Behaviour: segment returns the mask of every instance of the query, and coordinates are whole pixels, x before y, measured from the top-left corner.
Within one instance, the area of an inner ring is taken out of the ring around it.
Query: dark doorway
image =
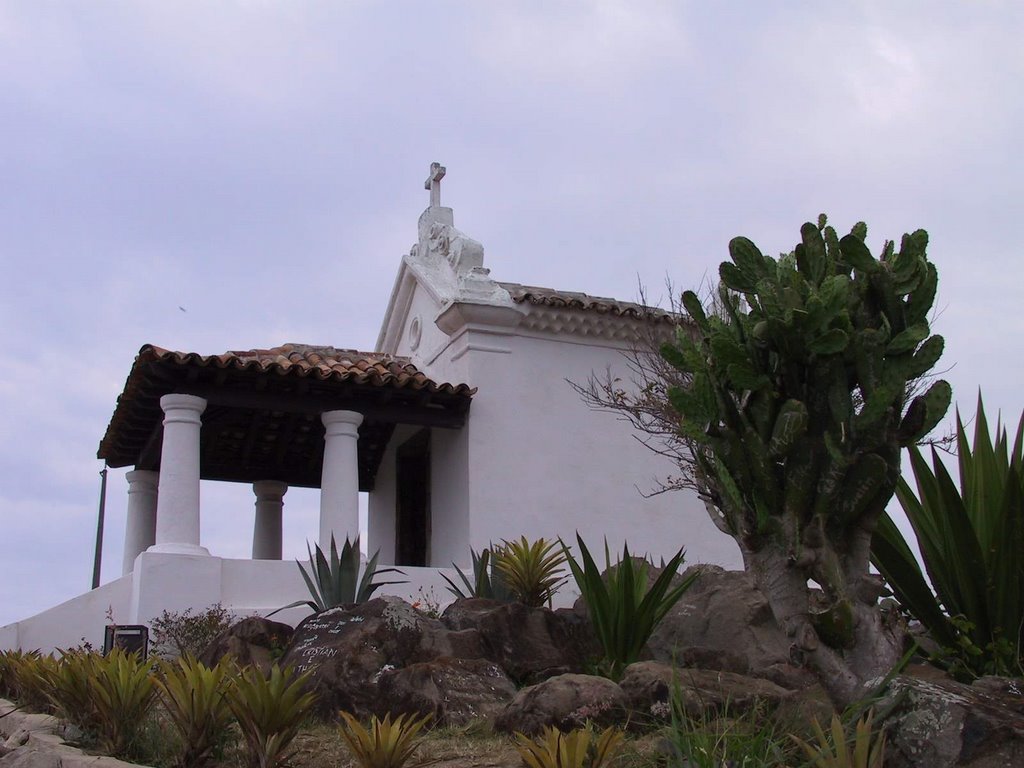
[[[402,566],[427,566],[429,559],[429,544],[431,528],[430,503],[430,430],[422,430],[398,447],[396,465],[397,474],[396,523],[396,564]]]

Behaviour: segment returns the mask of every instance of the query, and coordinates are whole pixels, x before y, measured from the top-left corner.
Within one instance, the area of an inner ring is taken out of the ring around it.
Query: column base
[[[163,543],[161,544],[155,544],[147,548],[147,552],[167,554],[210,556],[209,550],[203,546],[181,543]]]

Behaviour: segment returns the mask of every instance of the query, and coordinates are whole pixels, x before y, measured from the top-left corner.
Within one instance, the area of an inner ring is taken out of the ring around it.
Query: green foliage
[[[500,571],[492,567],[494,560],[494,553],[492,548],[484,547],[479,554],[471,550],[473,578],[472,582],[453,561],[452,564],[461,579],[464,589],[447,576],[442,576],[448,584],[448,590],[457,598],[482,598],[498,600],[504,602],[512,602],[515,598],[505,583]]]
[[[1024,669],[1024,447],[1024,415],[1019,422],[1012,447],[1006,430],[998,423],[993,441],[979,394],[973,446],[969,443],[958,412],[957,419],[959,490],[934,448],[931,469],[918,449],[911,447],[910,456],[918,494],[901,478],[896,494],[913,528],[934,593],[902,535],[888,515],[881,519],[872,543],[873,562],[887,580],[901,604],[926,627],[933,638],[946,649],[940,662],[959,676],[968,678],[987,674],[1020,675]]]
[[[135,653],[128,654],[116,647],[106,656],[92,655],[92,673],[89,679],[91,687],[91,700],[95,711],[97,736],[100,749],[115,756],[125,755],[131,746],[154,700],[155,689],[149,665]]]
[[[160,674],[155,681],[170,721],[180,736],[180,750],[174,763],[182,768],[198,768],[206,764],[223,742],[225,732],[232,718],[232,714],[226,693],[235,669],[230,657],[225,657],[210,670],[192,656],[187,654],[180,657],[174,662],[160,661]]]
[[[680,433],[692,444],[697,470],[726,528],[748,556],[764,553],[788,564],[787,589],[814,579],[824,590],[829,610],[801,626],[802,633],[821,618],[817,640],[802,641],[809,650],[824,646],[839,654],[853,647],[867,569],[871,530],[894,492],[900,469],[900,448],[921,440],[944,416],[952,394],[947,382],[939,380],[915,396],[943,349],[942,337],[931,335],[927,319],[935,297],[937,270],[926,258],[927,233],[922,230],[904,236],[898,249],[889,241],[876,259],[865,244],[866,226],[859,224],[841,240],[822,215],[817,225],[806,223],[793,253],[776,259],[763,255],[749,239],[738,237],[729,242],[731,261],[721,264],[718,310],[705,311],[692,291],[682,296],[694,329],[680,329],[675,343],[662,346],[662,355],[690,384],[669,389],[669,400],[679,415]]]
[[[624,740],[624,732],[611,726],[597,735],[589,722],[584,728],[578,728],[566,733],[548,725],[538,739],[532,739],[521,733],[516,732],[516,748],[527,768],[602,768],[609,765],[621,748]]]
[[[774,721],[758,706],[739,714],[730,712],[727,704],[721,712],[705,709],[697,716],[688,713],[682,703],[678,685],[673,690],[671,706],[672,719],[667,734],[667,741],[674,758],[668,765],[692,768],[721,768],[726,765],[747,768],[787,768],[794,764],[795,747],[778,728]]]
[[[189,655],[198,657],[218,635],[230,628],[233,622],[232,614],[218,602],[194,614],[191,608],[181,612],[164,610],[159,617],[151,621],[151,642],[153,654],[166,659]]]
[[[54,713],[57,717],[70,722],[87,734],[94,735],[100,728],[99,714],[94,701],[93,680],[98,672],[97,667],[98,655],[92,652],[76,651],[69,651],[62,654],[50,677],[49,696]]]
[[[857,721],[853,734],[848,738],[841,720],[837,715],[833,715],[829,735],[825,733],[815,717],[812,723],[817,744],[812,745],[795,736],[790,737],[801,747],[814,768],[883,768],[886,737],[883,731],[879,732],[876,738],[873,734],[873,714],[870,710],[864,717]]]
[[[553,595],[565,582],[564,568],[565,556],[557,541],[548,542],[543,537],[532,543],[523,535],[519,540],[504,540],[501,546],[495,549],[492,563],[516,601],[532,607],[539,607],[549,603]]]
[[[307,548],[309,555],[309,571],[297,561],[299,568],[312,599],[297,601],[276,610],[269,615],[291,608],[306,605],[318,613],[338,606],[367,602],[379,588],[386,585],[405,583],[401,581],[381,582],[373,581],[376,576],[386,573],[403,573],[395,568],[377,569],[378,551],[370,558],[360,579],[360,561],[359,536],[352,542],[346,537],[340,557],[333,534],[330,544],[330,560],[317,544],[314,553]]]
[[[18,670],[23,660],[27,657],[39,657],[40,653],[36,651],[6,650],[8,651],[0,651],[0,695],[15,701],[21,701],[21,696],[18,683]]]
[[[616,681],[626,666],[639,660],[644,647],[658,624],[695,581],[699,573],[694,572],[674,588],[671,583],[684,560],[684,550],[680,549],[663,568],[657,579],[648,587],[649,564],[644,560],[638,565],[624,544],[622,557],[612,569],[607,543],[605,547],[606,571],[604,577],[581,537],[577,534],[582,563],[578,562],[563,543],[563,550],[577,585],[586,603],[592,625],[603,650],[602,672]]]
[[[371,719],[369,728],[363,727],[354,716],[343,710],[339,713],[344,723],[340,726],[340,733],[360,768],[402,768],[409,760],[419,746],[418,734],[431,718],[430,714],[417,719],[410,715],[399,715],[393,722],[389,713],[381,720],[374,715]]]
[[[721,265],[723,317],[698,311],[699,299],[688,291],[683,301],[699,331],[697,339],[684,332],[662,352],[672,365],[692,377],[692,386],[669,393],[685,434],[699,445],[697,459],[732,530],[749,541],[768,536],[780,528],[780,518],[791,515],[803,527],[818,519],[837,535],[857,524],[864,514],[881,508],[891,495],[899,466],[899,446],[915,443],[940,421],[948,406],[950,387],[941,380],[907,404],[908,389],[934,366],[942,347],[942,337],[928,335],[928,318],[938,274],[925,256],[928,235],[922,230],[905,236],[898,254],[889,242],[877,261],[862,240],[863,225],[841,240],[823,221],[803,226],[794,254],[774,259],[763,255],[749,239],[735,238],[729,245],[732,261]]]
[[[45,656],[36,651],[18,655],[10,661],[13,674],[13,692],[15,700],[24,708],[41,712],[52,712],[52,703],[53,679],[56,674],[58,663],[57,659],[49,655]]]
[[[228,693],[229,705],[237,720],[246,744],[250,768],[275,768],[284,764],[291,754],[289,748],[316,700],[316,694],[303,691],[309,673],[296,676],[291,667],[281,668],[274,664],[268,680],[256,667],[248,667],[238,675]]]

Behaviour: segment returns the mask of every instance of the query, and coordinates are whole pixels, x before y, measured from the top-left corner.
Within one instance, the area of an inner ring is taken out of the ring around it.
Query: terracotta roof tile
[[[139,353],[135,366],[148,362],[160,362],[192,367],[263,371],[286,376],[310,377],[323,381],[327,380],[401,389],[426,390],[432,393],[470,395],[476,390],[464,384],[437,383],[416,367],[408,358],[373,352],[363,352],[332,347],[288,343],[278,347],[240,351],[230,351],[217,355],[203,355],[168,350],[152,345],[145,345]]]
[[[514,302],[595,312],[630,318],[651,320],[659,323],[674,324],[680,322],[680,317],[673,313],[659,308],[608,298],[592,296],[584,293],[557,290],[555,289],[502,282],[501,286],[508,291]]]

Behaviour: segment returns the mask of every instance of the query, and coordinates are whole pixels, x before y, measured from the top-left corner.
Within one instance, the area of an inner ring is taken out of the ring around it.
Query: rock
[[[656,661],[686,665],[688,656],[705,669],[711,668],[764,678],[788,689],[797,689],[814,685],[817,681],[812,673],[790,663],[790,641],[778,627],[766,598],[759,592],[746,572],[725,570],[717,566],[693,566],[702,569],[702,574],[664,618],[652,635],[647,647]],[[657,569],[651,569],[650,579],[656,577]]]
[[[519,603],[507,603],[481,598],[458,599],[444,611],[441,620],[453,630],[476,630],[482,640],[486,657],[500,665],[513,680],[520,684],[536,682],[558,674],[582,671],[587,660],[596,654],[588,624],[571,610],[553,611],[543,608],[531,608]]]
[[[929,768],[999,768],[1024,765],[1024,710],[1021,697],[1021,680],[1015,685],[998,683],[989,678],[974,687],[947,680],[925,680],[901,675],[895,679],[875,709],[881,713],[893,708],[885,722],[888,739],[886,768],[907,768],[925,766]]]
[[[670,715],[670,704],[674,690],[676,699],[688,715],[699,717],[708,712],[726,712],[736,714],[748,711],[759,702],[774,708],[790,695],[787,690],[769,681],[729,672],[674,667],[662,662],[649,661],[635,663],[625,668],[620,686],[626,695],[629,708],[637,713],[659,720],[667,720]]]
[[[0,759],[0,768],[61,768],[61,757],[54,751],[29,747],[12,751]]]
[[[378,681],[378,715],[411,713],[417,715],[433,714],[431,726],[461,726],[477,720],[492,720],[516,694],[516,688],[500,667],[488,660],[439,658],[433,661],[416,663],[404,668],[383,672]]]
[[[311,671],[310,687],[319,694],[318,712],[332,718],[340,708],[362,717],[377,711],[378,681],[383,672],[442,657],[461,658],[484,658],[483,648],[479,635],[474,631],[451,631],[438,620],[425,617],[403,600],[389,596],[374,599],[362,604],[334,608],[307,618],[297,627],[282,662],[294,665],[299,672]]]
[[[626,695],[616,683],[605,678],[578,674],[563,674],[548,679],[536,685],[520,690],[499,715],[495,723],[495,730],[508,733],[520,732],[532,736],[541,732],[545,726],[554,726],[562,730],[569,730],[581,726],[590,719],[599,728],[626,723],[628,708]]]
[[[12,750],[22,746],[28,742],[30,737],[30,732],[25,728],[18,728],[3,742],[3,746],[8,750]]]
[[[260,617],[251,617],[239,621],[217,636],[199,656],[199,660],[208,667],[214,666],[226,655],[232,655],[240,666],[256,666],[267,675],[273,663],[281,658],[294,632],[290,625]]]

